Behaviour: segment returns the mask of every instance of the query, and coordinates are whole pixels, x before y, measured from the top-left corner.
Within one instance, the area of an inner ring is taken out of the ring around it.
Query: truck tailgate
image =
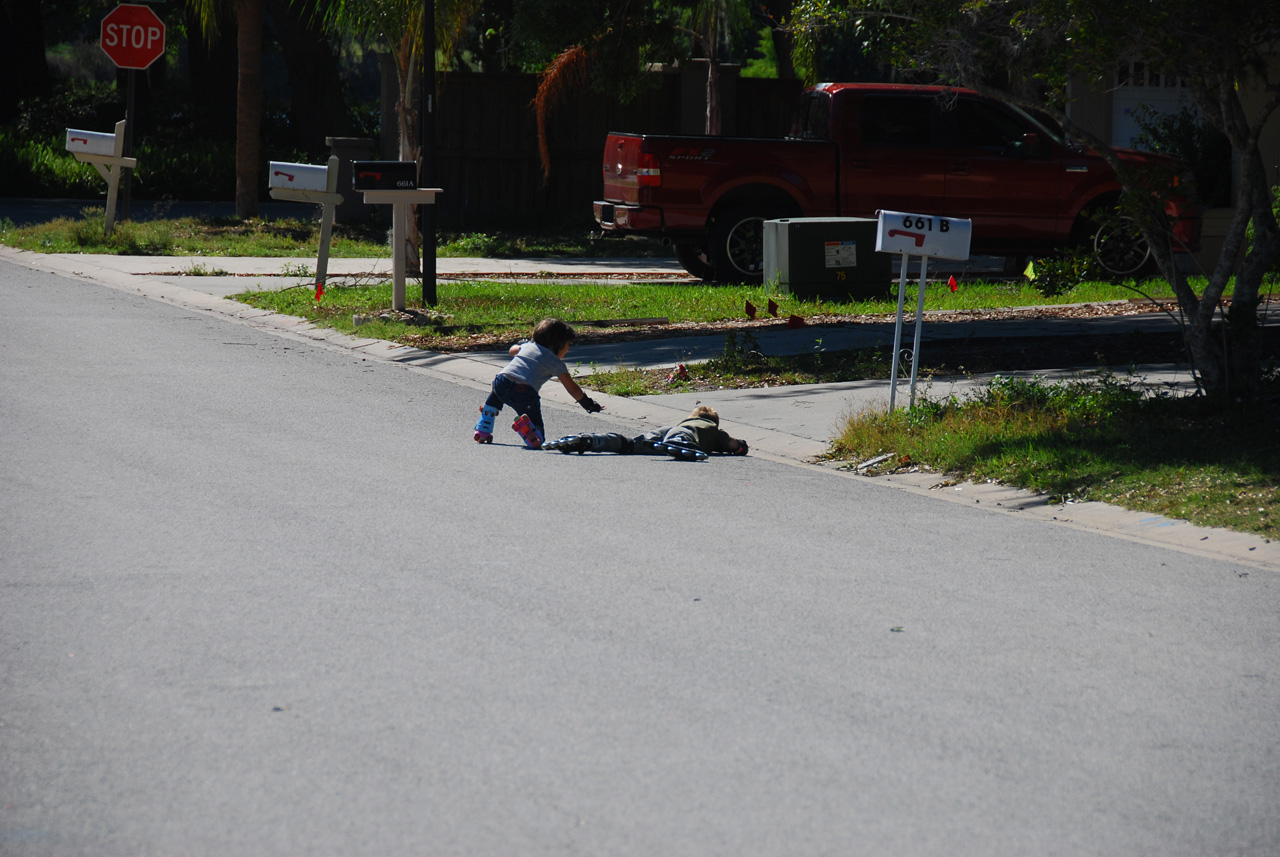
[[[639,183],[637,172],[643,140],[639,134],[612,133],[607,137],[603,161],[604,199],[614,202],[625,203],[636,203],[639,198]]]

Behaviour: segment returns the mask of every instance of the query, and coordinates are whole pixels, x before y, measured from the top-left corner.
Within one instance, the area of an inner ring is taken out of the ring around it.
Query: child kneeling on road
[[[563,453],[606,452],[621,454],[667,454],[683,460],[705,460],[709,453],[724,453],[745,456],[748,452],[747,441],[732,437],[719,427],[719,414],[706,404],[695,407],[688,417],[675,426],[656,429],[633,438],[617,433],[596,433],[568,436],[545,444],[544,449],[557,450]]]
[[[495,418],[505,404],[513,408],[520,418],[512,426],[522,436],[527,446],[536,449],[542,446],[544,430],[539,391],[543,384],[555,376],[574,399],[589,413],[601,412],[602,406],[588,396],[571,377],[564,359],[576,334],[571,325],[554,318],[546,318],[535,327],[532,340],[512,345],[509,350],[512,360],[494,379],[491,392],[481,409],[481,417],[474,430],[474,440],[479,443],[492,443]]]

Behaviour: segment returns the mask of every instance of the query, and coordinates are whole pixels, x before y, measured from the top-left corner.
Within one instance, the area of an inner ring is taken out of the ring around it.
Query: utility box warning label
[[[857,267],[856,241],[831,241],[825,243],[825,267],[831,268]]]

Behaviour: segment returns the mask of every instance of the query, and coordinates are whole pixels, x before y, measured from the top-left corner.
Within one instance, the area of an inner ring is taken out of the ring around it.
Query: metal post
[[[895,406],[898,363],[898,356],[900,347],[907,275],[909,256],[904,253],[901,257],[901,269],[898,294],[898,302],[894,336],[893,351],[891,357],[891,385],[889,411],[893,411]]]
[[[422,40],[423,44],[420,121],[420,148],[421,158],[418,187],[435,187],[433,163],[435,54],[436,48],[434,28],[435,0],[424,0]],[[436,256],[437,247],[434,215],[435,205],[418,206],[420,243],[422,251],[422,297],[424,307],[438,305],[436,275],[437,271]]]
[[[925,295],[927,267],[928,257],[924,255],[921,259],[921,267],[913,346],[912,358],[910,392],[910,400],[909,407],[914,407],[918,362],[921,344],[923,311]]]
[[[405,286],[406,265],[405,260],[405,245],[407,238],[407,225],[410,215],[411,204],[397,202],[392,205],[393,217],[392,241],[394,249],[392,256],[393,266],[393,309],[401,312],[406,309]]]
[[[133,157],[133,135],[136,122],[136,69],[130,68],[127,73],[126,128],[125,126],[123,157]],[[132,169],[125,167],[120,167],[123,171],[121,193],[121,221],[129,221],[131,214],[131,179]]]

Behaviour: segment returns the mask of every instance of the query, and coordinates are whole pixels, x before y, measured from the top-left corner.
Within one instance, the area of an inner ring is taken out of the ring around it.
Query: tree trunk
[[[719,81],[719,65],[714,57],[709,57],[707,61],[706,112],[705,134],[710,135],[720,135],[722,128],[722,118],[719,94],[720,90]]]
[[[771,0],[763,4],[771,21],[770,34],[775,53],[778,79],[795,79],[795,72],[793,54],[795,40],[793,35],[786,25],[790,23],[794,3],[790,0]]]
[[[400,157],[402,161],[418,161],[420,152],[418,133],[420,126],[416,80],[418,64],[416,50],[412,47],[416,33],[411,31],[401,39],[399,48],[396,52],[398,81],[400,89],[397,111],[399,121]],[[405,234],[405,247],[392,249],[404,255],[406,273],[420,275],[421,270],[418,206],[410,207],[409,220]]]
[[[1217,261],[1203,293],[1198,298],[1183,276],[1174,269],[1172,247],[1157,228],[1147,223],[1143,228],[1163,272],[1173,286],[1180,307],[1188,321],[1183,334],[1195,369],[1206,394],[1239,401],[1255,398],[1261,390],[1261,367],[1258,330],[1258,296],[1264,276],[1280,258],[1280,229],[1277,225],[1258,139],[1270,109],[1250,122],[1233,85],[1192,89],[1196,102],[1213,125],[1226,133],[1238,157],[1235,211]],[[1252,222],[1255,236],[1237,271],[1235,263],[1245,248],[1247,228]],[[1234,284],[1229,310],[1222,311],[1222,298],[1234,274]]]
[[[1257,308],[1259,288],[1264,275],[1280,254],[1280,241],[1260,158],[1255,146],[1252,157],[1242,158],[1238,184],[1236,210],[1225,235],[1221,253],[1203,294],[1197,299],[1183,277],[1175,285],[1180,305],[1189,319],[1185,337],[1196,370],[1207,394],[1243,399],[1257,395],[1261,378],[1261,367],[1257,342]],[[1234,274],[1235,278],[1230,311],[1225,316],[1225,328],[1214,324],[1225,289]],[[1251,220],[1255,223],[1255,241],[1239,269],[1234,264],[1244,246],[1247,227]]]
[[[1255,145],[1247,158],[1243,159],[1240,171],[1240,194],[1250,196],[1253,240],[1237,273],[1228,320],[1228,350],[1227,359],[1229,391],[1234,398],[1252,399],[1261,392],[1261,354],[1258,343],[1258,298],[1263,278],[1280,257],[1280,229],[1277,225],[1260,153]]]
[[[244,220],[258,215],[258,186],[262,97],[261,65],[263,20],[263,0],[240,0],[237,10],[238,77],[236,131],[236,183],[235,200],[237,217]]]

